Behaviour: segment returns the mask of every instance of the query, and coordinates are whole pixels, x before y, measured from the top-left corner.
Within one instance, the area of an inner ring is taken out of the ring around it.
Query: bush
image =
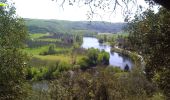
[[[84,72],[75,72],[71,77],[69,73],[64,73],[61,77],[56,80],[52,81],[51,85],[50,86],[50,92],[51,98],[57,100],[57,99],[61,99],[65,100],[71,98],[74,100],[144,100],[148,99],[154,95],[156,91],[156,86],[149,82],[140,71],[134,70],[134,72],[122,72],[116,68],[109,68],[103,69],[105,68],[100,68],[96,70],[90,69]],[[115,75],[119,73],[119,76]]]
[[[41,52],[40,55],[52,55],[57,53],[55,49],[55,45],[53,44],[51,44],[48,49],[48,51]]]
[[[26,76],[27,80],[41,80],[45,79],[50,80],[48,79],[53,79],[57,78],[60,74],[61,72],[66,71],[67,71],[72,68],[71,65],[65,62],[57,61],[55,65],[52,65],[48,67],[47,66],[39,68],[37,67],[29,67],[27,70],[27,74]]]
[[[88,62],[90,66],[96,66],[97,64],[98,54],[101,52],[97,49],[91,48],[89,49],[88,50],[87,56],[88,58]]]
[[[80,65],[80,68],[83,70],[87,70],[85,69],[89,68],[88,60],[90,60],[86,57],[84,57],[78,61],[78,65]]]
[[[109,53],[108,53],[104,51],[100,52],[98,55],[98,59],[97,57],[98,64],[105,65],[109,65],[109,60],[110,56]]]
[[[66,62],[60,62],[58,65],[57,69],[60,71],[58,72],[67,71],[70,69],[71,69],[71,65]]]

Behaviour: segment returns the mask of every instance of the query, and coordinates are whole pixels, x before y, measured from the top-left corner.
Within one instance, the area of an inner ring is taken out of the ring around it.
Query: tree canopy
[[[27,33],[23,20],[15,15],[15,7],[11,4],[8,6],[4,7],[0,7],[0,50],[0,99],[5,100],[18,100],[22,98],[25,93],[24,89],[23,88],[23,84],[25,80],[25,73],[24,69],[26,62],[26,56],[21,50],[24,46],[24,42],[27,36]],[[3,0],[3,3],[7,3],[7,1],[5,0]]]
[[[168,97],[170,97],[170,92],[169,90],[170,86],[168,85],[170,81],[169,79],[170,71],[169,65],[170,65],[169,60],[170,62],[170,51],[169,53],[170,47],[170,40],[169,35],[170,29],[169,31],[170,23],[170,19],[169,21],[170,16],[170,12],[167,9],[161,8],[158,13],[155,14],[154,11],[150,10],[145,11],[144,13],[139,16],[135,16],[135,19],[130,23],[129,28],[130,32],[129,36],[129,40],[131,44],[133,47],[132,48],[139,53],[142,54],[145,59],[146,63],[145,72],[146,70],[146,77],[154,82],[159,85],[159,86],[164,92],[167,96]]]

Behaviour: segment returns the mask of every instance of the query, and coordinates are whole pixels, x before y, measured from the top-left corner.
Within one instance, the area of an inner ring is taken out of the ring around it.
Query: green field
[[[44,36],[49,36],[51,34],[45,33],[47,34],[43,33],[35,33],[33,34],[29,34],[30,38],[33,39],[37,39]]]
[[[48,36],[51,34],[36,33],[34,34],[29,34],[29,35],[32,40],[30,41],[36,41],[34,42],[38,41],[49,42],[54,42],[53,44],[55,45],[54,49],[56,52],[55,54],[47,55],[43,55],[43,53],[48,51],[50,46],[51,45],[46,45],[30,48],[28,47],[23,50],[25,52],[30,56],[32,57],[30,58],[36,58],[46,62],[50,62],[52,63],[56,61],[60,61],[69,63],[70,65],[71,61],[72,58],[71,57],[72,44],[70,47],[64,46],[66,45],[60,46],[59,47],[57,43],[61,43],[64,42],[60,40],[62,39],[48,38],[42,38],[40,37]],[[77,53],[76,57],[76,61],[77,61],[83,57],[85,56],[81,55],[78,55]],[[41,61],[40,63],[42,63]]]
[[[42,60],[45,60],[51,62],[59,61],[66,62],[70,64],[71,63],[71,59],[72,59],[70,55],[66,55],[60,54],[62,55],[49,55],[43,56],[39,55],[35,55],[33,56]],[[85,56],[79,55],[76,57],[77,62],[78,61],[83,57]]]
[[[47,51],[49,46],[42,46],[44,47],[31,48],[25,48],[24,51],[29,54],[32,55],[39,55],[39,53],[46,51]]]

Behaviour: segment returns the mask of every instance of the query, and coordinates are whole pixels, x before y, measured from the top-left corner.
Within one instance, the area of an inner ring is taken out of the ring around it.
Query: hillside
[[[56,20],[52,20],[36,19],[25,19],[26,24],[28,27],[29,32],[32,33],[44,33],[48,32],[53,33],[73,33],[82,31],[89,32],[105,32],[114,33],[122,31],[122,28],[127,24],[125,23],[115,23],[103,22],[95,21],[91,22],[85,21],[72,21]]]

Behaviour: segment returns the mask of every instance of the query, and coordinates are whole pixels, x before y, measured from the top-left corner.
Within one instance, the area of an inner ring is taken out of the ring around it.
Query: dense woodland
[[[170,11],[161,6],[156,14],[152,9],[148,9],[142,13],[135,15],[134,19],[130,21],[126,24],[122,23],[92,22],[88,24],[88,22],[76,22],[51,20],[24,19],[16,17],[15,7],[12,3],[2,0],[1,2],[8,4],[10,6],[0,6],[0,100],[169,100],[170,98],[170,45]],[[83,37],[96,37],[101,44],[107,44],[111,46],[111,50],[118,53],[129,57],[133,60],[134,64],[132,69],[127,68],[123,70],[118,67],[109,65],[109,60],[110,56],[109,53],[103,50],[99,50],[94,48],[85,49],[80,46],[83,42]],[[34,88],[34,84],[39,83],[43,85],[44,81],[48,88],[39,88],[38,86]]]
[[[77,22],[69,21],[55,20],[51,20],[35,19],[24,19],[26,23],[26,24],[28,27],[29,32],[34,33],[48,33],[46,32],[55,33],[79,33],[77,34],[86,33],[93,33],[104,32],[111,33],[111,32],[115,33],[120,32],[125,25],[127,24],[125,23],[114,23],[106,22],[90,21],[92,22],[84,21],[75,21]]]

